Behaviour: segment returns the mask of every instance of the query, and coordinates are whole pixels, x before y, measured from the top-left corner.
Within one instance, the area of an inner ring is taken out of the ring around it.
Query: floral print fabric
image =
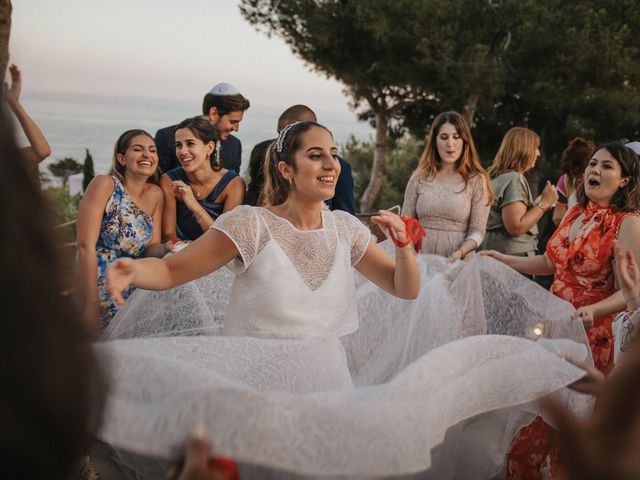
[[[114,191],[106,206],[96,247],[98,267],[98,274],[97,279],[99,300],[100,322],[99,330],[102,331],[108,324],[117,311],[118,307],[110,297],[106,289],[105,275],[108,264],[122,257],[136,258],[142,256],[146,245],[152,237],[153,225],[152,218],[143,211],[128,195],[119,179],[112,177],[115,185]],[[122,293],[125,299],[133,292],[133,286]]]
[[[563,221],[549,241],[547,247],[548,258],[555,266],[555,278],[551,288],[552,293],[569,302],[576,308],[596,303],[614,294],[616,290],[613,269],[613,243],[617,238],[620,226],[625,217],[634,212],[621,212],[589,202],[586,208],[577,205],[568,212]],[[613,340],[611,324],[615,314],[596,318],[593,327],[587,331],[595,366],[603,371],[608,371],[613,366]],[[582,225],[573,241],[569,242],[568,236],[571,225],[583,213]]]
[[[555,267],[555,277],[551,289],[552,293],[569,302],[576,308],[597,303],[616,292],[613,265],[613,246],[624,218],[635,212],[622,212],[590,202],[586,207],[575,205],[565,216],[562,222],[547,244],[547,256]],[[510,480],[557,478],[561,471],[562,460],[559,454],[557,435],[553,429],[538,416],[532,423],[520,430],[513,440],[508,453],[506,478]],[[613,365],[614,343],[612,329],[613,314],[594,319],[594,325],[587,332],[595,366],[606,373]],[[572,225],[582,214],[581,226],[573,241],[569,242],[569,231]]]

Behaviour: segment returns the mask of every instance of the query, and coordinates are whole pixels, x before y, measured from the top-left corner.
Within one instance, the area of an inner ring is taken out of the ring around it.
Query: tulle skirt
[[[421,291],[417,301],[397,300],[361,278],[357,280],[360,330],[344,338],[321,341],[277,340],[219,336],[231,276],[225,269],[168,292],[135,292],[105,333],[111,339],[95,346],[110,372],[112,383],[101,439],[120,450],[120,459],[141,474],[153,464],[137,454],[167,461],[180,457],[188,431],[202,423],[215,444],[216,453],[232,456],[241,462],[246,478],[304,478],[317,476],[343,478],[490,478],[500,473],[509,442],[518,429],[540,412],[535,400],[553,392],[579,416],[590,412],[591,399],[563,388],[583,376],[583,371],[560,357],[583,361],[590,357],[582,324],[571,320],[573,307],[491,258],[476,256],[473,260],[450,265],[440,256],[420,255]]]

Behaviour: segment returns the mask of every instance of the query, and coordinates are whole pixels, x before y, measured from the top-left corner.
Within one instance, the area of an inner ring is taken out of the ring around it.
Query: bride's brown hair
[[[324,129],[332,135],[330,131],[325,127],[315,122],[306,121],[291,124],[285,127],[280,133],[278,137],[269,147],[265,158],[264,169],[264,185],[260,197],[259,204],[265,206],[275,206],[284,203],[288,197],[291,189],[291,185],[282,175],[278,168],[278,163],[283,162],[291,167],[296,172],[296,166],[294,161],[295,153],[300,147],[300,140],[301,136],[312,128],[317,127]]]

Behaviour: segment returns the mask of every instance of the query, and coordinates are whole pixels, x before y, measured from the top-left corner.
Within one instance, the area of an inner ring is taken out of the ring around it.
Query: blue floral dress
[[[98,286],[100,321],[100,332],[105,328],[116,313],[118,306],[113,302],[106,289],[105,274],[108,264],[122,257],[138,258],[143,254],[145,247],[152,237],[153,227],[152,218],[136,205],[126,192],[123,185],[119,179],[112,177],[115,185],[114,191],[106,206],[98,240],[96,245],[98,272],[97,282]],[[133,286],[122,293],[125,299],[133,292]]]

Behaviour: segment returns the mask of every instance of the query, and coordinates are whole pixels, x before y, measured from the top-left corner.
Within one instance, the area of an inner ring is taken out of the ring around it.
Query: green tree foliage
[[[88,149],[86,149],[86,153],[85,158],[83,165],[83,180],[82,184],[83,188],[83,192],[86,191],[89,184],[94,177],[95,176],[93,159]]]
[[[376,129],[376,134],[370,180],[361,200],[362,209],[370,209],[383,183],[388,127],[404,108],[420,100],[426,102],[434,98],[433,89],[423,80],[433,76],[433,62],[421,61],[428,38],[429,14],[418,0],[398,0],[391,2],[384,0],[333,1],[303,0],[242,0],[240,4],[241,11],[247,20],[258,28],[281,37],[287,42],[294,52],[306,61],[316,70],[343,83],[354,108],[364,108],[363,116],[372,119]]]
[[[56,224],[61,225],[76,220],[78,212],[81,194],[71,196],[67,188],[63,187],[49,187],[43,191],[48,200],[48,204],[50,205]],[[75,241],[76,233],[76,224],[73,223],[64,227],[60,227],[60,233],[64,243],[69,243]]]
[[[572,136],[580,135],[597,140],[640,137],[640,28],[640,11],[635,0],[582,0],[578,3],[559,0],[292,0],[241,0],[240,7],[244,17],[258,29],[283,38],[293,51],[317,71],[342,82],[361,118],[371,120],[377,128],[370,179],[363,196],[362,208],[369,208],[384,183],[385,155],[388,131],[407,129],[422,139],[435,114],[450,109],[462,111],[474,127],[473,134],[485,163],[490,163],[505,132],[512,126],[527,126],[541,134],[545,156],[554,161]]]
[[[464,31],[481,40],[480,46],[489,47],[487,33],[496,39],[493,48],[496,68],[492,75],[497,84],[490,91],[474,90],[479,94],[473,134],[485,162],[490,163],[505,132],[513,126],[526,126],[540,134],[547,163],[557,164],[560,154],[570,139],[578,135],[600,142],[625,138],[637,138],[640,134],[640,32],[635,26],[640,22],[640,10],[634,0],[583,0],[579,2],[566,2],[558,0],[506,0],[475,3],[489,8],[475,10],[475,25],[462,23]],[[403,125],[418,135],[424,135],[428,120],[436,113],[423,106],[403,111]],[[474,92],[472,85],[457,80],[451,84],[466,93],[461,96],[452,91],[442,90],[441,108],[463,109],[465,95]]]
[[[78,162],[74,159],[69,157],[66,157],[54,163],[49,165],[48,168],[52,175],[61,179],[62,185],[65,189],[68,185],[68,180],[69,176],[79,173],[83,170],[83,165]]]
[[[396,204],[402,206],[405,188],[410,176],[417,166],[424,147],[424,142],[416,139],[408,134],[398,139],[393,139],[390,143],[386,153],[387,157],[387,166],[384,181],[378,197],[373,204],[372,209],[390,208]],[[342,148],[342,153],[352,166],[355,186],[353,191],[357,198],[365,191],[370,174],[371,162],[374,146],[372,142],[359,141],[352,136]]]

